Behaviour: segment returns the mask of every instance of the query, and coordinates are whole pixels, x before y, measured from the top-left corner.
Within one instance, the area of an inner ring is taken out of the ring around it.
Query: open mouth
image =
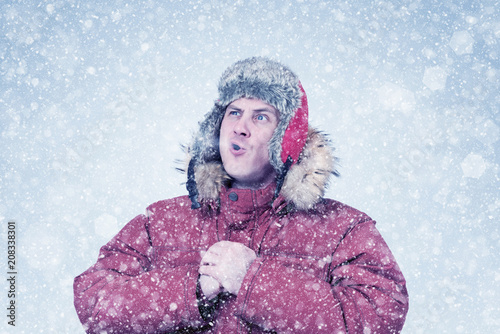
[[[241,147],[235,144],[232,144],[234,150],[238,151],[242,148]]]

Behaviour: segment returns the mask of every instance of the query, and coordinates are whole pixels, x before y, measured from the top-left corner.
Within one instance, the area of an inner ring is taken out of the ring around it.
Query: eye
[[[259,114],[261,115],[257,115],[256,118],[258,121],[263,121],[267,120],[267,117],[265,115]]]

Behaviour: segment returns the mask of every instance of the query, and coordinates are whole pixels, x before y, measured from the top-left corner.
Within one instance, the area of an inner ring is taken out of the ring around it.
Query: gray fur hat
[[[235,63],[226,70],[222,75],[218,85],[219,96],[210,112],[206,114],[190,148],[190,154],[191,158],[189,163],[187,188],[194,208],[199,207],[195,173],[198,166],[221,161],[219,150],[219,139],[221,123],[228,105],[239,98],[257,98],[279,110],[279,122],[269,143],[269,154],[270,162],[277,173],[277,184],[276,195],[278,194],[288,170],[297,160],[306,142],[308,130],[308,115],[307,98],[297,76],[287,67],[278,62],[262,57],[252,57]]]

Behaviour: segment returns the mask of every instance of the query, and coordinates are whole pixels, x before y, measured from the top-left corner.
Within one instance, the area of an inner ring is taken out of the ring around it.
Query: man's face
[[[220,152],[224,168],[229,175],[234,179],[233,187],[257,189],[267,185],[274,180],[276,174],[269,161],[268,144],[278,123],[279,117],[279,112],[273,107],[258,99],[241,98],[231,103],[227,108],[221,125],[219,142],[220,146]]]

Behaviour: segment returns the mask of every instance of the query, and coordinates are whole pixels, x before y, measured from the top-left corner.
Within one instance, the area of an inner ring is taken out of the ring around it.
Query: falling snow
[[[500,18],[496,1],[379,2],[295,1],[108,1],[72,1],[36,2],[25,0],[0,3],[0,221],[17,221],[19,277],[17,329],[1,321],[0,332],[84,333],[73,307],[73,279],[97,260],[99,248],[153,201],[185,194],[184,176],[175,171],[175,161],[185,157],[179,144],[188,142],[203,114],[209,111],[216,96],[216,83],[223,70],[236,60],[257,54],[281,60],[297,73],[308,95],[311,123],[329,134],[340,158],[340,177],[332,183],[326,195],[356,207],[376,219],[378,227],[406,277],[410,296],[410,309],[403,333],[494,333],[500,326],[499,288],[500,148],[500,68]],[[2,222],[1,243],[5,255],[7,224]],[[179,304],[171,303],[168,308],[174,312]],[[296,328],[301,328],[303,319],[297,319]],[[318,326],[324,326],[324,319],[316,319]]]

